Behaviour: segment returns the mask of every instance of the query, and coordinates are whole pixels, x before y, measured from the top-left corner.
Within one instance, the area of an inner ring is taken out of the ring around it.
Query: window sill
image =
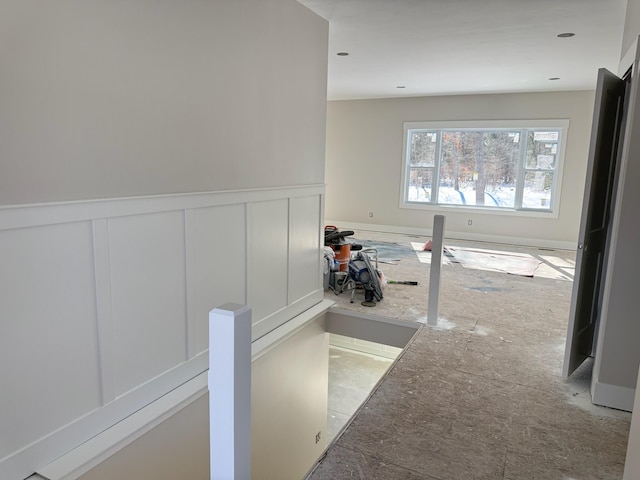
[[[476,214],[487,215],[506,216],[523,217],[547,219],[558,219],[558,211],[545,211],[532,209],[514,210],[488,207],[484,206],[440,205],[428,204],[417,202],[401,202],[399,208],[403,209],[424,210],[437,212],[454,214],[458,213],[463,214]]]

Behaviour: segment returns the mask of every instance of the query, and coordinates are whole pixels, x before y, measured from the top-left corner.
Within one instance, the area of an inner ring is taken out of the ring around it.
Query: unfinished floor
[[[442,267],[439,327],[422,327],[353,419],[339,435],[309,479],[314,480],[356,479],[377,480],[416,479],[433,480],[501,479],[508,480],[605,480],[622,478],[631,414],[592,405],[589,393],[590,366],[588,362],[567,381],[561,375],[571,290],[573,252],[548,250],[447,240],[446,245],[510,251],[528,254],[543,261],[533,278],[471,268],[455,262]],[[380,267],[387,279],[419,281],[419,286],[386,285],[384,299],[373,308],[361,306],[362,293],[357,292],[355,303],[349,304],[349,295],[326,295],[342,307],[421,322],[426,319],[429,266],[411,251],[396,256],[393,249],[381,256]],[[355,238],[410,247],[411,242],[422,243],[427,239],[369,232],[356,232]]]

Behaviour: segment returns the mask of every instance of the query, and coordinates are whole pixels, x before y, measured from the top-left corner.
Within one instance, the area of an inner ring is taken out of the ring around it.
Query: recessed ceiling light
[[[347,56],[350,54],[347,52],[338,52],[337,55],[340,56]]]
[[[564,32],[566,33],[561,33],[556,36],[559,38],[569,38],[575,36],[575,33],[569,32]]]
[[[558,80],[561,78],[559,77],[550,77],[549,80],[553,81]]]

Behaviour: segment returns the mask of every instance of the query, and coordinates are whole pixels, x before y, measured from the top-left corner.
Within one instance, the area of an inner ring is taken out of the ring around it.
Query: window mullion
[[[527,130],[520,130],[520,141],[519,156],[517,168],[515,203],[514,208],[518,210],[522,209],[522,203],[523,197],[526,166],[526,152],[528,139],[527,134]]]
[[[405,162],[405,175],[404,182],[405,180],[404,191],[404,198],[407,199],[409,198],[409,193],[411,181],[411,160],[410,162],[412,146],[411,141],[412,130],[407,129],[405,133],[406,144],[405,155],[404,164]]]
[[[436,130],[436,146],[435,150],[436,154],[434,160],[434,170],[432,176],[432,203],[437,204],[439,196],[440,174],[440,167],[442,151],[442,140],[443,134],[442,130]]]

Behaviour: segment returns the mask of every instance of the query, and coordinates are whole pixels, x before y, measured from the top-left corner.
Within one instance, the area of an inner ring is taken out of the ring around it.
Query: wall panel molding
[[[204,208],[206,207],[259,202],[284,198],[304,197],[311,194],[324,195],[325,186],[321,184],[314,185],[259,189],[147,196],[67,202],[21,205],[0,207],[0,230],[90,220],[98,218],[110,218],[129,215],[153,213],[164,211]]]
[[[32,264],[37,266],[16,285],[14,271],[6,270],[0,281],[14,289],[12,300],[0,305],[0,312],[9,324],[4,331],[6,345],[16,341],[45,345],[51,325],[68,334],[55,336],[61,360],[82,355],[94,357],[83,364],[84,371],[95,365],[92,379],[72,387],[92,389],[75,393],[96,401],[70,418],[64,405],[51,404],[51,411],[61,411],[45,433],[39,425],[29,425],[45,413],[30,410],[36,403],[13,404],[0,412],[0,425],[11,425],[11,430],[24,432],[20,440],[4,446],[0,456],[0,478],[22,478],[208,369],[208,311],[227,301],[246,303],[253,309],[253,339],[261,338],[322,301],[323,295],[319,261],[324,185],[313,185],[282,188],[98,200],[76,202],[0,207],[0,242],[8,246],[0,255],[0,262],[10,269]],[[64,310],[57,307],[52,315],[41,315],[37,308],[21,308],[28,298],[35,304],[57,301],[48,297],[46,284],[33,285],[38,277],[54,284],[67,298]],[[16,362],[0,371],[2,385],[27,385],[35,366]],[[63,387],[71,381],[63,365],[53,358],[46,371],[57,372],[51,382]],[[77,294],[64,291],[65,285],[81,285]],[[75,325],[85,325],[77,335]]]
[[[194,209],[187,209],[184,216],[185,226],[185,284],[186,310],[185,314],[187,322],[186,329],[186,347],[187,359],[193,358],[197,352],[197,326],[198,322],[197,313],[197,262],[196,237],[197,233],[196,224],[196,213]]]
[[[108,238],[108,225],[106,219],[95,219],[93,223],[93,239],[96,294],[97,326],[102,400],[102,406],[116,399],[113,342],[113,328],[111,286],[111,279]]]

